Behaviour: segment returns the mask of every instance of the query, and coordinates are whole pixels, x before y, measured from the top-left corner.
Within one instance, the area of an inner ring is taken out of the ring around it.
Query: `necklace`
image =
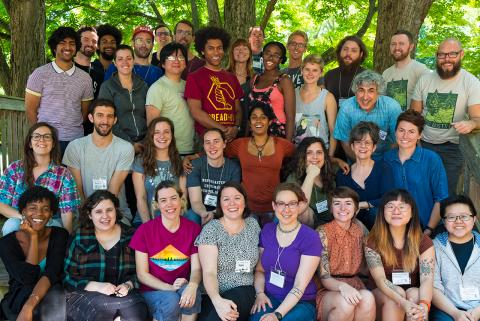
[[[247,73],[239,73],[235,72],[236,76],[242,77],[246,77],[247,75]]]
[[[259,161],[261,161],[262,160],[263,152],[264,149],[269,140],[270,136],[267,136],[266,142],[261,145],[257,145],[253,136],[251,139],[251,141],[255,148],[256,148],[257,152],[257,156]]]
[[[285,230],[281,228],[280,223],[277,224],[277,229],[281,232],[286,234],[289,233],[293,232],[300,226],[300,222],[297,222],[297,225],[293,228],[289,230]]]

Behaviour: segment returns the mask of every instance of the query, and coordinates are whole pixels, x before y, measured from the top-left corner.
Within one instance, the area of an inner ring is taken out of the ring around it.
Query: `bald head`
[[[460,42],[456,39],[452,38],[448,38],[441,42],[436,53],[437,61],[436,67],[438,75],[443,79],[449,79],[457,75],[461,68],[461,60],[463,59],[464,53]]]
[[[444,50],[441,50],[445,47],[452,48],[456,48],[455,51],[461,51],[463,50],[461,42],[458,39],[454,38],[447,38],[441,42],[438,48],[439,53],[440,52],[444,52]]]

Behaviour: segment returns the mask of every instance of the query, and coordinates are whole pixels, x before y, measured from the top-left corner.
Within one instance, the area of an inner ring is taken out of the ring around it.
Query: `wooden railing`
[[[24,139],[29,127],[25,114],[24,100],[20,98],[0,95],[0,143],[1,141],[0,150],[1,156],[0,169],[2,173],[9,163],[22,157],[23,151]]]

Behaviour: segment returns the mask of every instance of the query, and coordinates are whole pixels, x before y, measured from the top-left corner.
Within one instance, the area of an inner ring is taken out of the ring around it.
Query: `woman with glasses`
[[[153,53],[152,54],[151,64],[156,66],[161,67],[160,58],[160,54],[162,49],[168,44],[172,42],[172,33],[167,25],[163,24],[159,24],[154,30],[155,35],[155,39],[157,43],[157,51]]]
[[[264,67],[264,72],[261,74],[256,74],[251,81],[251,91],[249,97],[250,101],[255,100],[259,100],[268,104],[274,113],[275,117],[269,127],[269,133],[273,136],[283,137],[290,141],[293,140],[295,123],[295,93],[292,81],[287,75],[280,72],[279,68],[280,64],[286,63],[286,47],[280,42],[273,41],[266,44],[263,48],[262,54]]]
[[[160,64],[165,72],[164,76],[157,80],[148,90],[146,100],[146,114],[147,124],[150,124],[153,119],[162,116],[170,119],[175,125],[175,139],[178,151],[182,155],[188,155],[194,153],[194,122],[184,98],[185,86],[186,82],[181,79],[181,74],[185,69],[188,62],[188,58],[187,49],[181,44],[173,42],[165,46],[160,53]]]
[[[0,179],[0,213],[9,219],[4,224],[2,230],[3,236],[19,229],[22,216],[18,209],[19,198],[25,190],[33,186],[42,186],[53,192],[59,201],[59,211],[54,213],[47,226],[62,226],[72,233],[73,216],[80,205],[80,200],[75,181],[69,170],[60,164],[60,148],[56,129],[47,123],[39,122],[30,128],[24,141],[23,158],[12,163],[6,168]]]
[[[355,156],[355,161],[351,166],[350,172],[346,174],[339,170],[336,176],[336,182],[337,186],[346,186],[352,188],[360,196],[359,211],[357,218],[370,230],[374,224],[377,211],[377,207],[383,194],[394,187],[393,173],[390,165],[381,159],[373,160],[372,156],[378,144],[380,129],[374,122],[360,122],[350,131],[350,146]]]
[[[418,210],[414,199],[406,190],[396,189],[385,194],[380,203],[375,223],[368,236],[365,248],[365,255],[370,272],[370,286],[375,297],[377,308],[377,320],[391,321],[409,320],[423,320],[428,319],[428,314],[431,305],[435,264],[435,253],[431,239],[423,233],[420,226]]]
[[[314,230],[298,221],[299,208],[305,205],[307,200],[300,186],[293,183],[282,183],[275,189],[273,205],[278,223],[268,223],[261,232],[259,245],[261,259],[256,267],[254,284],[256,293],[256,299],[252,309],[252,316],[249,321],[275,321],[279,320],[290,321],[314,321],[316,316],[315,301],[317,289],[316,285],[312,278],[319,264],[322,247],[319,236]]]
[[[436,227],[440,221],[439,208],[439,202],[448,197],[448,186],[446,173],[441,159],[438,154],[428,149],[423,148],[417,145],[421,137],[425,122],[423,116],[419,113],[411,109],[400,114],[397,120],[395,132],[396,140],[398,147],[391,150],[384,154],[384,159],[392,168],[395,187],[405,189],[413,196],[417,205],[420,218],[421,227],[425,234],[430,235]]]
[[[361,273],[365,266],[363,256],[364,230],[355,219],[359,209],[359,195],[349,187],[338,187],[331,193],[330,202],[331,211],[333,215],[333,221],[319,227],[318,230],[324,251],[322,253],[321,262],[318,272],[322,287],[317,294],[317,320],[354,321],[373,321],[376,315],[375,306],[375,300],[371,292],[366,289],[364,284],[360,278]]]
[[[115,65],[117,69],[109,79],[102,83],[98,98],[107,99],[114,102],[116,109],[116,113],[117,121],[113,127],[113,134],[129,142],[134,146],[136,154],[140,152],[142,147],[142,141],[145,135],[147,127],[146,118],[145,104],[148,87],[144,80],[133,71],[134,65],[134,51],[130,46],[121,44],[117,48],[114,55]]]
[[[440,202],[440,213],[447,231],[437,235],[434,241],[436,259],[433,298],[433,308],[430,321],[475,321],[480,320],[480,234],[473,230],[477,219],[477,212],[471,199],[462,195],[454,195]]]

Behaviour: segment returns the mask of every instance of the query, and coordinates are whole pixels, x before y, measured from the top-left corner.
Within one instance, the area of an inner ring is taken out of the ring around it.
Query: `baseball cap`
[[[139,33],[144,32],[149,34],[152,38],[152,40],[154,39],[154,35],[152,29],[150,27],[146,26],[139,26],[135,28],[133,34],[132,39]]]

